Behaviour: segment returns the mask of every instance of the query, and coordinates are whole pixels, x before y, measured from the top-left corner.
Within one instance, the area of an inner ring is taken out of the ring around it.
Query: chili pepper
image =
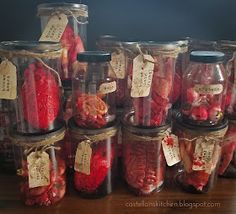
[[[202,106],[196,106],[198,107],[193,107],[191,111],[191,118],[194,120],[204,121],[208,119],[208,111],[206,107]]]

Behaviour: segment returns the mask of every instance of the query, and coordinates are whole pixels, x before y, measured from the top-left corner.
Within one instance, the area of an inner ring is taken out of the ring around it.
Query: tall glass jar
[[[35,136],[28,136],[17,133],[14,129],[11,134],[12,140],[14,147],[15,160],[20,183],[20,192],[22,201],[28,206],[49,206],[54,204],[61,200],[64,196],[66,191],[66,177],[65,173],[66,167],[64,159],[63,140],[65,133],[65,129],[61,124],[60,128],[52,133]]]
[[[210,191],[215,185],[218,174],[218,169],[221,153],[221,146],[223,139],[228,127],[228,121],[224,120],[219,124],[213,127],[211,126],[207,128],[199,126],[186,124],[179,115],[175,124],[174,128],[174,132],[179,138],[180,153],[182,161],[178,166],[177,175],[174,177],[178,180],[176,181],[185,191],[193,193],[206,193]]]
[[[229,127],[222,144],[222,148],[221,159],[219,168],[218,172],[220,176],[225,177],[232,178],[236,178],[236,122],[232,120],[230,120],[229,123]]]
[[[144,129],[128,125],[126,122],[123,122],[122,130],[123,146],[123,162],[124,178],[130,190],[135,194],[139,196],[142,195],[149,195],[153,193],[161,190],[164,184],[166,168],[166,160],[163,152],[162,145],[162,140],[168,136],[168,130],[170,126],[166,126],[155,128]]]
[[[62,69],[61,70],[60,75],[63,81],[66,80],[71,80],[73,71],[77,69],[77,54],[85,50],[87,38],[88,11],[88,6],[83,4],[67,3],[47,3],[38,5],[38,14],[41,20],[41,27],[42,33],[45,28],[49,20],[53,17],[58,16],[59,19],[62,14],[66,15],[68,22],[62,35],[60,39],[60,42],[63,48],[62,56],[61,61],[61,65]]]
[[[200,51],[193,51],[190,55],[190,63],[184,75],[182,83],[182,97],[181,110],[184,120],[189,124],[206,126],[219,124],[222,120],[224,115],[225,101],[227,86],[227,75],[223,65],[224,55],[222,52]]]
[[[233,120],[236,119],[236,78],[235,80],[236,74],[236,42],[234,41],[230,41],[224,40],[218,42],[218,49],[224,53],[226,57],[225,58],[224,64],[229,78],[227,92],[225,107],[225,113],[227,116],[229,118]]]
[[[149,42],[145,43],[128,43],[124,44],[127,53],[128,85],[128,100],[125,109],[125,117],[130,125],[142,127],[158,127],[169,123],[171,118],[172,96],[172,88],[174,80],[175,64],[176,58],[180,50],[178,45],[173,43],[162,43]]]
[[[74,185],[75,189],[79,192],[82,197],[89,198],[98,198],[103,197],[112,192],[114,187],[117,174],[117,135],[118,129],[117,124],[113,124],[112,126],[105,128],[93,130],[89,129],[82,129],[77,127],[75,122],[73,118],[69,122],[69,131],[71,139],[70,144],[70,152],[68,157],[72,167],[74,168]]]
[[[98,49],[103,51],[107,51],[111,53],[111,65],[116,75],[117,79],[116,103],[117,108],[121,108],[124,106],[125,98],[125,92],[127,85],[126,61],[125,52],[121,41],[119,41],[116,37],[109,35],[102,35],[97,41],[97,47]]]
[[[0,56],[4,62],[9,64],[17,70],[17,96],[15,108],[16,110],[16,122],[17,132],[28,134],[45,133],[55,130],[63,119],[62,117],[61,98],[61,81],[59,76],[61,48],[58,43],[44,42],[12,41],[14,42],[0,42]]]
[[[112,123],[116,118],[116,105],[115,101],[116,85],[116,77],[110,65],[111,56],[109,52],[95,51],[89,51],[78,54],[78,60],[80,63],[80,69],[74,73],[72,84],[73,96],[72,95],[73,105],[73,116],[75,119],[77,125],[82,128],[95,129],[105,127]]]

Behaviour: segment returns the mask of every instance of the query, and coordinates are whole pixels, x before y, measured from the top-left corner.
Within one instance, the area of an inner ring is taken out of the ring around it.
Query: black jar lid
[[[72,131],[76,132],[82,135],[95,135],[103,133],[114,130],[114,129],[118,129],[118,126],[119,122],[117,121],[112,122],[109,126],[103,128],[95,129],[90,129],[78,127],[73,117],[69,119],[68,124],[68,128],[71,132]]]
[[[84,51],[86,52],[82,52],[77,55],[77,57],[78,61],[83,62],[106,62],[111,61],[111,54],[109,52],[101,51]]]
[[[194,62],[207,63],[214,63],[223,62],[224,60],[224,55],[225,57],[224,53],[216,51],[192,51],[190,54],[190,61]]]

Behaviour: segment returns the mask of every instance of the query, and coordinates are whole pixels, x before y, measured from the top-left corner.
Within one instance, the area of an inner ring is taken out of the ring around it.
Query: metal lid
[[[111,61],[111,54],[109,52],[101,51],[84,51],[86,52],[82,52],[77,55],[77,57],[78,61],[83,62],[107,62]]]
[[[217,63],[222,62],[224,61],[224,57],[225,57],[224,53],[216,51],[192,51],[190,54],[190,61],[194,62],[205,63]]]

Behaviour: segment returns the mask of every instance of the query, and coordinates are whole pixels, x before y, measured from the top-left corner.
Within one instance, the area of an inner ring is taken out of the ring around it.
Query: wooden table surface
[[[165,188],[160,192],[148,197],[138,197],[134,196],[126,189],[124,185],[120,183],[111,195],[101,199],[82,199],[74,192],[73,188],[69,187],[65,198],[59,203],[53,206],[40,208],[36,207],[27,207],[19,200],[16,176],[11,175],[0,175],[0,214],[86,214],[112,214],[116,213],[120,214],[127,213],[133,214],[150,213],[162,214],[173,213],[199,213],[203,214],[208,213],[236,214],[236,180],[230,179],[224,179],[220,178],[214,190],[207,194],[187,194],[178,189],[169,189]]]

